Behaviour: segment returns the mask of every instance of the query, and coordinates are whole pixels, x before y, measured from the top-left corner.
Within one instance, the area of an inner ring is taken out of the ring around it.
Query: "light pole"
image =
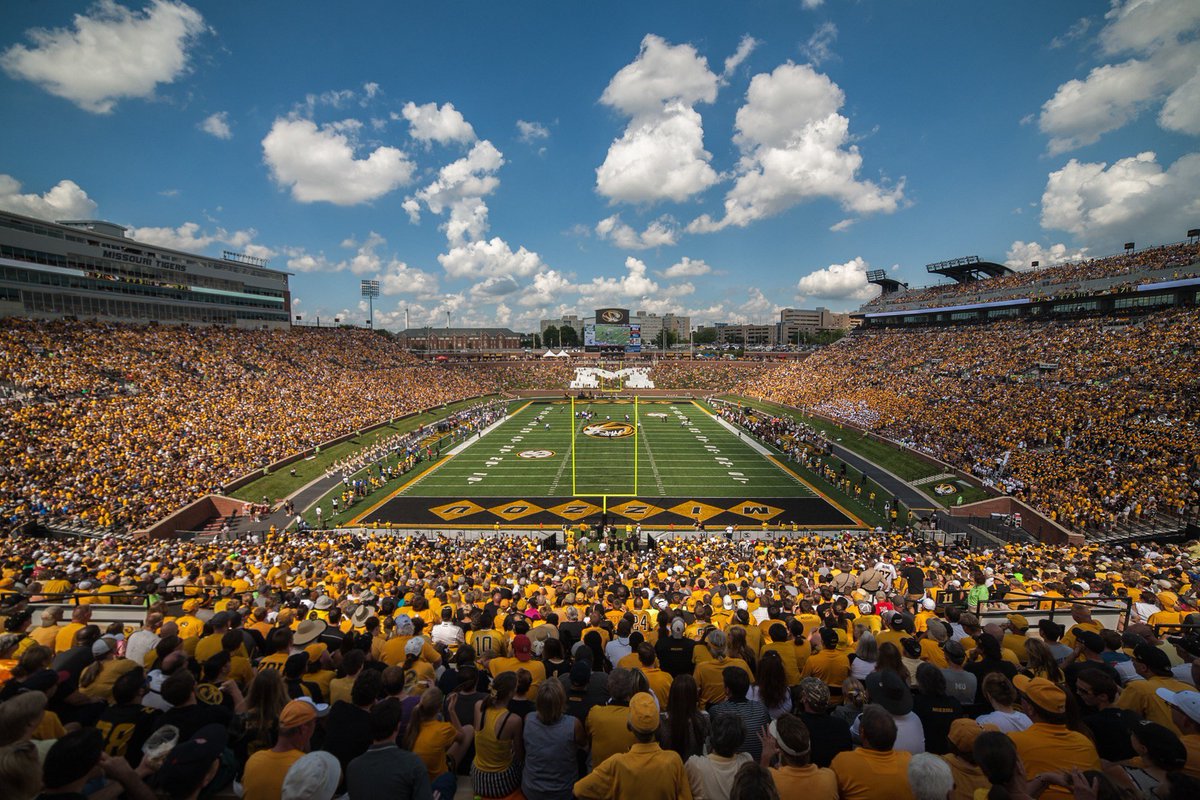
[[[369,326],[373,331],[373,299],[380,295],[380,282],[377,280],[361,280],[361,296],[369,299]]]

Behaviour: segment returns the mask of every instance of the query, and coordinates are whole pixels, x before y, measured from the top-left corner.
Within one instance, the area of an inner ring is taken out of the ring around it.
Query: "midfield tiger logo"
[[[582,430],[584,435],[600,438],[621,438],[635,435],[635,427],[629,423],[613,421],[586,424]]]

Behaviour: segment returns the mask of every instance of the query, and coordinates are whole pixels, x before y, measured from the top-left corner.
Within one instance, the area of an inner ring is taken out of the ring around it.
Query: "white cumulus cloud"
[[[608,240],[621,249],[637,250],[674,245],[677,238],[677,230],[672,219],[665,216],[650,222],[642,233],[622,222],[619,215],[612,215],[597,223],[594,230],[599,238]]]
[[[621,300],[636,299],[649,295],[656,295],[659,291],[659,285],[648,277],[647,265],[639,259],[631,256],[625,260],[625,275],[617,278],[599,276],[586,283],[578,286],[581,302],[585,304],[599,304]]]
[[[88,218],[96,211],[97,205],[77,183],[66,179],[60,181],[48,191],[42,194],[28,193],[21,193],[22,184],[10,175],[0,173],[0,208],[19,214],[53,221],[58,220]]]
[[[439,215],[449,210],[449,218],[445,226],[448,241],[453,245],[464,241],[481,239],[488,230],[488,208],[483,198],[493,192],[500,185],[496,173],[505,162],[502,153],[488,140],[481,140],[475,143],[467,155],[442,167],[436,179],[419,191],[402,205],[413,221],[418,217],[418,201],[424,203],[432,213]]]
[[[797,284],[798,293],[805,296],[830,300],[853,301],[864,301],[873,297],[880,290],[867,282],[866,272],[869,265],[862,257],[857,257],[843,264],[832,264],[822,269],[816,270],[802,277]]]
[[[670,279],[701,276],[712,272],[712,268],[703,260],[694,260],[684,256],[680,261],[673,265],[663,272],[663,277]]]
[[[787,62],[770,73],[758,74],[752,79],[745,104],[737,111],[735,141],[743,152],[737,168],[737,179],[724,200],[724,218],[715,220],[705,213],[688,225],[689,232],[712,232],[732,225],[740,227],[777,214],[801,202],[823,197],[836,200],[844,210],[861,214],[894,212],[903,202],[903,178],[892,188],[857,177],[864,159],[849,135],[849,120],[838,112],[846,97],[835,83],[809,66]]]
[[[189,221],[174,228],[166,227],[133,227],[128,232],[129,237],[135,240],[187,252],[200,252],[215,244],[223,244],[255,257],[269,258],[275,253],[265,246],[254,244],[253,240],[258,234],[254,229],[239,230],[231,232],[219,227],[212,231],[203,230],[198,223]]]
[[[643,40],[638,57],[615,75],[601,96],[601,102],[632,118],[623,135],[612,143],[604,162],[597,170],[597,192],[614,201],[650,203],[668,199],[679,202],[715,184],[719,178],[710,165],[711,155],[704,149],[702,119],[693,107],[697,102],[712,103],[717,95],[718,77],[709,70],[706,60],[690,45],[671,45],[660,37],[649,33]]]
[[[473,127],[449,101],[440,107],[435,102],[419,105],[408,101],[402,110],[402,116],[408,121],[412,138],[427,143],[436,142],[440,144],[447,144],[452,142],[467,143],[474,141],[476,137]]]
[[[567,277],[552,269],[548,269],[536,274],[519,301],[521,306],[546,306],[552,304],[562,295],[572,290],[571,282]]]
[[[1059,86],[1053,96],[1043,104],[1038,120],[1040,130],[1051,137],[1047,147],[1053,155],[1097,142],[1104,134],[1123,127],[1148,108],[1163,104],[1157,121],[1164,128],[1186,133],[1200,133],[1200,113],[1194,109],[1200,96],[1200,42],[1195,38],[1200,31],[1200,5],[1193,0],[1116,0],[1106,16],[1107,23],[1099,34],[1099,53],[1106,58],[1128,54],[1124,61],[1104,63],[1091,69],[1085,78],[1069,80]]]
[[[1082,261],[1086,256],[1087,248],[1073,250],[1063,243],[1057,243],[1046,247],[1039,243],[1017,240],[1012,243],[1006,255],[1005,265],[1016,270],[1030,270],[1034,261],[1038,262],[1039,268],[1043,268],[1063,263]]]
[[[394,147],[379,145],[364,158],[358,158],[357,134],[362,125],[354,119],[319,126],[310,119],[276,118],[262,143],[265,161],[275,181],[281,186],[289,188],[294,199],[301,202],[325,202],[346,206],[372,201],[409,182],[414,172],[414,165],[402,151]]]
[[[438,256],[438,260],[448,275],[454,278],[497,276],[510,275],[524,277],[532,275],[545,267],[537,253],[522,247],[514,252],[507,243],[497,236],[488,241],[478,240],[451,247],[448,252]]]
[[[103,114],[111,113],[119,99],[152,97],[158,84],[171,84],[186,70],[188,59],[188,49],[206,29],[201,13],[184,3],[155,0],[143,11],[135,12],[111,0],[99,0],[87,13],[74,15],[74,28],[34,29],[25,32],[33,46],[15,44],[0,54],[0,65],[11,77],[29,81],[89,112]]]
[[[200,127],[205,132],[219,139],[227,140],[231,139],[233,134],[228,122],[228,112],[223,111],[214,113],[203,120]]]
[[[1200,152],[1184,155],[1164,170],[1155,153],[1148,151],[1112,163],[1069,161],[1063,168],[1050,173],[1042,198],[1042,228],[1068,231],[1100,251],[1108,252],[1125,240],[1176,241],[1200,218],[1200,195],[1195,190],[1200,184]]]

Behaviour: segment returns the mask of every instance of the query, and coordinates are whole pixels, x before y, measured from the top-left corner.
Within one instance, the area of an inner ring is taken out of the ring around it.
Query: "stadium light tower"
[[[380,284],[378,280],[361,280],[361,296],[369,299],[369,327],[373,328],[373,299],[380,296]]]

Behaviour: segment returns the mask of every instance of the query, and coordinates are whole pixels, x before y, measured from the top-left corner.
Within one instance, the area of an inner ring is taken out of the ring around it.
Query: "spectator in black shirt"
[[[1083,707],[1082,721],[1090,730],[1100,758],[1110,762],[1119,762],[1133,758],[1136,754],[1132,746],[1130,735],[1140,718],[1132,711],[1115,708],[1118,692],[1118,685],[1107,671],[1087,664],[1087,668],[1079,670],[1076,675],[1075,691]]]
[[[341,700],[333,705],[325,721],[326,733],[323,749],[336,757],[341,765],[344,777],[351,761],[364,753],[371,745],[371,717],[370,710],[381,695],[382,679],[380,671],[363,669],[357,676],[351,690],[351,702]]]
[[[163,682],[160,692],[162,698],[173,707],[159,716],[153,727],[155,731],[164,725],[172,725],[179,729],[179,741],[187,741],[201,728],[209,724],[219,724],[228,728],[232,718],[230,711],[222,705],[212,705],[198,702],[196,691],[196,681],[191,672],[185,669],[180,669],[172,674]]]
[[[799,711],[795,714],[807,727],[811,735],[812,751],[812,762],[819,767],[827,767],[838,753],[853,749],[849,725],[843,720],[830,714],[830,694],[828,686],[820,678],[808,677],[802,680],[799,687]]]
[[[141,758],[143,744],[157,724],[157,719],[163,712],[142,704],[141,700],[146,691],[144,669],[138,667],[120,676],[113,684],[114,705],[105,709],[96,724],[104,737],[104,750],[109,756],[124,757],[132,765],[137,766]]]
[[[913,711],[921,721],[924,731],[926,752],[941,755],[948,752],[948,736],[950,727],[954,720],[964,715],[961,703],[946,693],[947,682],[941,670],[927,662],[923,662],[917,667],[916,676],[918,691],[914,696]]]
[[[693,652],[696,642],[683,636],[687,626],[682,618],[678,617],[671,622],[670,636],[666,638],[660,638],[656,646],[656,650],[661,668],[675,678],[682,674],[692,674],[694,667],[692,662]]]

